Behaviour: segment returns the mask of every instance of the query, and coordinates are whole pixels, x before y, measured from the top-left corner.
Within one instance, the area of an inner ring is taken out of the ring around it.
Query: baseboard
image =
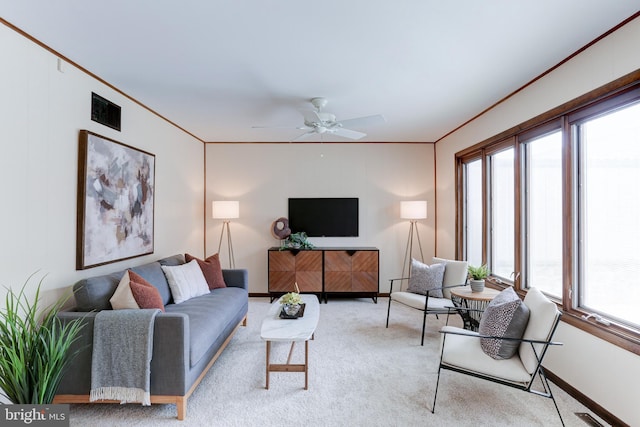
[[[249,293],[249,297],[270,297],[270,294],[268,293]]]
[[[629,427],[629,425],[623,422],[600,405],[566,382],[549,370],[545,369],[544,371],[547,378],[555,384],[580,403],[589,409],[605,421],[611,425]]]
[[[249,297],[269,297],[272,296],[268,293],[249,293]],[[389,297],[389,293],[378,293],[377,297]],[[349,295],[348,297],[353,297],[353,295]]]

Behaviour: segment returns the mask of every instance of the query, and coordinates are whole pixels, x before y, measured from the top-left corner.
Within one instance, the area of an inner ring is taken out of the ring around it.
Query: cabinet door
[[[357,251],[352,258],[352,291],[357,292],[378,292],[379,276],[379,251]]]
[[[269,258],[268,262],[269,266],[268,279],[269,292],[287,292],[293,289],[295,278],[295,259],[290,251],[269,251]]]
[[[325,263],[324,267],[325,275],[325,292],[350,292],[352,289],[352,272],[352,258],[347,251],[331,250],[333,251],[325,251]]]
[[[295,279],[301,292],[322,292],[322,251],[301,251],[294,255],[295,261]],[[294,291],[294,285],[292,282],[291,287],[288,291]]]

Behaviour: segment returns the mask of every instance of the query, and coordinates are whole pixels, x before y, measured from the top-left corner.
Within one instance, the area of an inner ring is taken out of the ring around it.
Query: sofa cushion
[[[124,274],[113,295],[109,300],[113,309],[115,310],[124,309],[138,309],[140,308],[133,295],[130,285],[130,280],[129,271],[126,271]]]
[[[171,294],[169,286],[164,273],[159,262],[150,263],[131,268],[128,270],[135,272],[158,290],[161,296],[163,305],[167,305],[171,300]]]
[[[186,262],[196,260],[201,269],[204,276],[207,282],[209,289],[213,290],[213,289],[226,287],[219,259],[219,254],[215,254],[204,260],[199,259],[187,253],[185,257]]]
[[[217,340],[224,339],[228,334],[230,329],[236,326],[238,314],[247,303],[247,290],[236,287],[227,287],[213,290],[209,294],[194,298],[179,304],[171,304],[164,307],[168,313],[185,313],[189,318],[190,360],[191,366],[195,366]]]
[[[76,303],[76,310],[83,312],[98,311],[112,308],[111,304],[109,300],[111,298],[124,274],[124,271],[119,271],[111,274],[82,279],[76,282],[73,287],[74,296]]]
[[[423,295],[426,295],[427,291],[433,289],[437,290],[429,292],[430,297],[442,298],[443,296],[441,287],[442,287],[445,268],[445,264],[434,264],[430,266],[412,258],[411,263],[411,271],[407,291]]]
[[[185,262],[184,256],[180,254],[176,254],[176,255],[171,256],[160,259],[158,261],[161,265],[168,266],[174,266],[184,264]]]
[[[481,318],[478,331],[482,335],[521,339],[527,326],[529,318],[529,309],[510,286],[498,294],[488,305],[484,311]],[[495,359],[508,359],[515,355],[520,345],[520,341],[504,340],[492,338],[481,338],[481,345],[482,349],[486,354]]]
[[[181,303],[195,297],[209,293],[209,288],[201,269],[196,260],[193,260],[182,265],[176,266],[161,266],[167,278],[175,304]]]

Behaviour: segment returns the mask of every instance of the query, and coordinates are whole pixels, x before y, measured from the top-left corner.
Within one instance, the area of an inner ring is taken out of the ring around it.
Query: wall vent
[[[592,427],[605,427],[601,423],[596,420],[591,414],[582,412],[576,412],[575,415],[580,419],[586,423],[588,425]]]
[[[95,93],[92,92],[91,109],[91,119],[99,123],[119,131],[121,130],[121,107]]]

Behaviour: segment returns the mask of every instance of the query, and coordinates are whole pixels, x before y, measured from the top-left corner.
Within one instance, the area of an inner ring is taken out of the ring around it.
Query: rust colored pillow
[[[225,288],[226,284],[224,280],[218,254],[217,253],[205,259],[204,261],[192,256],[189,254],[185,254],[185,260],[187,263],[195,259],[200,267],[210,290],[218,288]]]
[[[161,295],[156,288],[139,275],[129,269],[130,284],[131,291],[136,302],[141,309],[157,308],[164,312],[165,311]]]
[[[148,281],[138,274],[134,272],[135,271],[128,269],[130,270],[127,270],[129,274],[129,279],[130,281],[134,281],[139,284],[142,284],[152,286]]]

